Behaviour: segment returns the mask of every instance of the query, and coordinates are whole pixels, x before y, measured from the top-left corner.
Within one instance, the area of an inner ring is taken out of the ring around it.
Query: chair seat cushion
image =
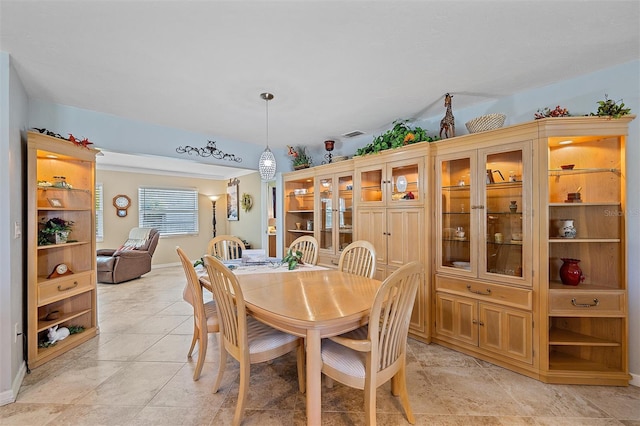
[[[328,339],[323,339],[322,343],[321,354],[322,362],[329,367],[347,375],[364,379],[365,375],[365,361],[366,353],[356,351],[334,342]],[[358,329],[340,336],[356,340],[364,340],[367,336],[367,327],[362,327]]]
[[[218,332],[219,330],[219,326],[217,308],[215,301],[210,301],[204,304],[205,316],[207,320],[207,328],[209,333]]]
[[[292,342],[296,341],[299,337],[279,331],[260,322],[251,317],[247,317],[247,330],[249,345],[249,354],[255,353],[266,352]]]

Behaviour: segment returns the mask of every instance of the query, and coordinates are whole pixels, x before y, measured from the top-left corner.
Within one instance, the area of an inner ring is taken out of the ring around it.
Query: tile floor
[[[230,356],[222,388],[214,395],[211,391],[217,369],[217,336],[211,335],[202,376],[196,383],[191,379],[195,361],[186,360],[192,329],[191,308],[180,298],[185,281],[181,267],[154,269],[142,279],[118,285],[98,285],[100,336],[35,370],[25,377],[16,402],[0,407],[0,425],[228,425],[232,419],[238,390],[238,366]],[[408,359],[408,385],[417,425],[640,425],[640,387],[620,387],[548,385],[434,344],[427,345],[410,339]],[[295,359],[293,354],[268,364],[252,365],[250,391],[244,425],[305,425],[305,399],[297,390]],[[332,389],[323,388],[323,425],[364,425],[362,392],[336,384]],[[398,401],[390,395],[388,383],[377,391],[378,425],[407,425]]]

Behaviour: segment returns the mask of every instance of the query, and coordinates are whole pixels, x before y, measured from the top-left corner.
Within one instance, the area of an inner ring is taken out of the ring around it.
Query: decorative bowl
[[[467,128],[470,133],[476,133],[495,129],[499,128],[503,126],[506,118],[506,114],[497,113],[480,116],[469,121],[465,124]]]
[[[575,165],[573,164],[569,164],[565,165],[562,165],[560,166],[562,170],[571,170],[573,169]]]

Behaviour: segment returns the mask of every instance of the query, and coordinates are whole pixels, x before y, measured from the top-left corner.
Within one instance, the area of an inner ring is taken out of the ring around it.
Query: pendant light
[[[270,181],[274,179],[276,168],[276,162],[275,157],[269,147],[269,139],[268,135],[269,131],[268,112],[268,102],[274,98],[274,95],[270,93],[263,93],[259,96],[266,101],[266,148],[259,158],[259,171],[262,181]]]

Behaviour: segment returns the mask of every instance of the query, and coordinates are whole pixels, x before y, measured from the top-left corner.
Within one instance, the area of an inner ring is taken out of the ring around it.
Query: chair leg
[[[224,373],[226,365],[227,353],[226,349],[225,349],[222,335],[219,332],[218,339],[220,351],[219,362],[219,366],[216,381],[213,388],[213,393],[217,392],[220,386]]]
[[[410,424],[415,424],[415,419],[410,405],[406,383],[406,365],[404,361],[399,370],[396,374],[391,380],[392,393],[396,396],[400,396],[400,400],[403,407],[408,420]]]
[[[192,354],[195,347],[195,345],[198,339],[198,330],[195,323],[195,318],[194,321],[194,325],[193,336],[191,346],[188,353],[188,359],[190,359],[192,358]]]
[[[300,392],[304,394],[306,391],[306,370],[305,366],[306,358],[304,342],[304,339],[299,339],[299,345],[297,349],[297,372],[298,376],[299,388]]]
[[[334,382],[334,380],[330,377],[326,375],[324,375],[325,383],[326,388],[330,389],[333,388]]]
[[[250,377],[250,363],[246,360],[240,363],[240,379],[239,388],[238,399],[234,416],[233,421],[233,426],[240,425],[244,416],[244,411],[246,403],[249,385]]]
[[[377,389],[375,383],[368,378],[366,378],[365,381],[364,391],[365,413],[365,418],[367,426],[376,426],[376,393]]]
[[[199,345],[198,354],[198,358],[195,370],[194,371],[193,380],[196,381],[199,379],[204,363],[206,355],[208,344],[208,335],[206,330],[199,330],[198,335]]]

